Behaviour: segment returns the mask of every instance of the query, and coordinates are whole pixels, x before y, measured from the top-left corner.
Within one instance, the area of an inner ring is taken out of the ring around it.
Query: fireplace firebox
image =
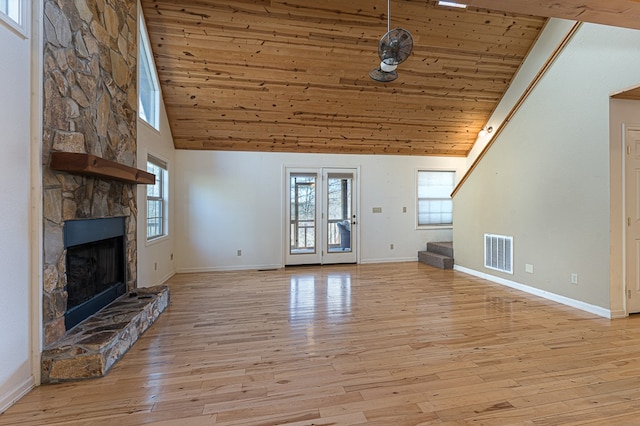
[[[67,284],[66,289],[68,296],[65,317],[65,328],[69,330],[113,301],[126,292],[126,281],[125,218],[121,217],[73,220],[64,223],[64,244],[66,251],[66,266]]]

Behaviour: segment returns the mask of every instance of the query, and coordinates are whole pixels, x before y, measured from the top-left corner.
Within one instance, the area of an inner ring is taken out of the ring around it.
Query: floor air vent
[[[513,245],[513,237],[504,236],[489,234],[485,234],[485,267],[488,268],[512,274],[513,270],[512,266],[513,262],[513,253],[512,249]]]

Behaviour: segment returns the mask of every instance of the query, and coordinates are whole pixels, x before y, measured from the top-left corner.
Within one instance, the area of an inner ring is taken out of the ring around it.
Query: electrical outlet
[[[534,273],[534,266],[531,264],[525,264],[525,272],[532,274]]]
[[[238,249],[240,250],[237,250],[237,256],[242,256],[242,250]]]
[[[571,273],[571,284],[573,284],[577,285],[578,283],[578,274],[576,273]]]
[[[390,249],[393,250],[394,248],[394,244],[390,244]]]
[[[403,213],[406,213],[407,211],[407,207],[403,207]]]

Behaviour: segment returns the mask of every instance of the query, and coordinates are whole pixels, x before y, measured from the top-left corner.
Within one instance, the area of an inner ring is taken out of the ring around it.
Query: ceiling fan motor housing
[[[413,39],[411,35],[407,30],[400,28],[396,28],[387,32],[381,39],[378,46],[378,52],[381,62],[379,68],[371,71],[370,76],[373,80],[386,82],[395,80],[397,78],[396,67],[407,59],[411,53],[413,48]]]

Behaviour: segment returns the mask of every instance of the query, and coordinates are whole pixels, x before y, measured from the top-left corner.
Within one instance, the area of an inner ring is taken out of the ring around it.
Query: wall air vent
[[[513,237],[489,234],[484,234],[485,246],[485,262],[484,266],[487,268],[513,274]]]

